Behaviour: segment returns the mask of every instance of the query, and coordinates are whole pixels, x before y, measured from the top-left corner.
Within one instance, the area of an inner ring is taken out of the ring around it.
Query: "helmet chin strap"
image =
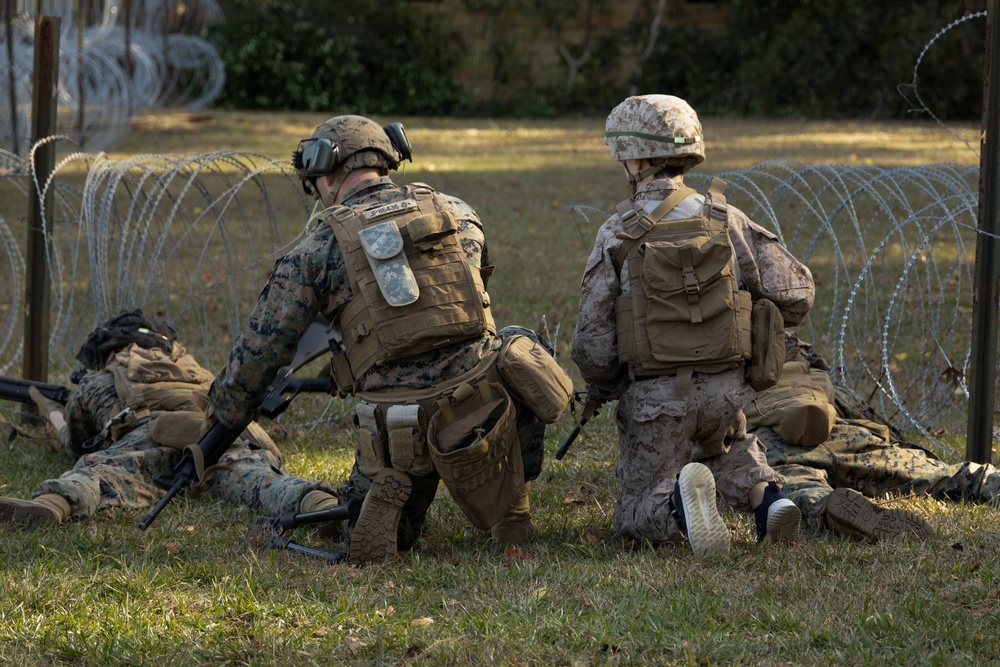
[[[324,197],[322,191],[317,186],[317,196],[323,205],[328,208],[339,204],[341,191],[345,183],[350,170],[340,169],[334,180],[335,188],[330,188],[331,195],[328,197]]]

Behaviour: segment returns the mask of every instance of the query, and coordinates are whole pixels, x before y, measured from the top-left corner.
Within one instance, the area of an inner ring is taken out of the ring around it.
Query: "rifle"
[[[322,318],[312,323],[300,339],[295,356],[290,364],[279,369],[275,379],[269,386],[261,405],[261,415],[273,419],[285,411],[293,398],[300,392],[320,392],[331,393],[334,388],[332,377],[304,378],[297,378],[293,375],[299,368],[331,351],[338,352],[342,336],[336,327],[330,327]]]
[[[274,382],[269,385],[267,394],[262,404],[262,414],[272,418],[282,413],[297,393],[318,385],[328,391],[332,386],[332,378],[298,379],[292,375],[298,368],[332,350],[339,350],[340,334],[336,328],[330,327],[321,318],[312,323],[300,339],[296,353],[291,364],[280,369]],[[205,469],[215,464],[240,435],[246,426],[230,429],[217,422],[202,437],[197,444],[185,449],[185,454],[168,475],[153,476],[154,483],[167,492],[138,524],[141,530],[145,530],[168,503],[203,474]],[[291,396],[283,395],[291,392]]]
[[[35,405],[28,392],[30,387],[35,387],[45,397],[63,405],[67,404],[71,391],[67,387],[28,380],[0,377],[0,399],[16,401],[27,404]]]
[[[308,524],[333,521],[357,520],[360,510],[361,500],[353,499],[345,505],[340,505],[328,509],[305,513],[294,513],[273,517],[257,516],[248,536],[252,545],[277,549],[287,549],[308,555],[325,559],[332,563],[337,564],[346,558],[346,554],[313,549],[299,544],[283,536],[284,532]]]
[[[231,429],[220,423],[215,423],[201,438],[197,444],[186,448],[183,456],[168,475],[154,475],[153,482],[159,487],[166,490],[165,494],[145,517],[137,524],[141,530],[145,530],[153,521],[160,512],[173,498],[194,482],[195,477],[204,473],[204,469],[215,464],[243,431],[244,427]]]
[[[579,422],[574,427],[566,439],[555,453],[555,459],[561,460],[580,434],[583,426],[592,418],[607,399],[596,385],[590,385],[585,393],[586,398],[584,402],[584,407]],[[585,392],[576,392],[576,400]]]

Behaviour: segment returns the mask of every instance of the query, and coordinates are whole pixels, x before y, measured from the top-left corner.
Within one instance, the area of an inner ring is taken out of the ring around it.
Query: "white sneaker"
[[[694,555],[697,559],[724,555],[729,551],[731,539],[728,528],[718,513],[714,478],[709,468],[699,463],[689,463],[682,468],[675,488],[679,490],[680,500],[674,499],[675,507],[683,518],[681,527],[685,532]]]
[[[782,498],[772,503],[767,510],[767,525],[766,540],[770,542],[781,542],[792,543],[797,541],[800,533],[801,513],[797,506],[789,498]]]

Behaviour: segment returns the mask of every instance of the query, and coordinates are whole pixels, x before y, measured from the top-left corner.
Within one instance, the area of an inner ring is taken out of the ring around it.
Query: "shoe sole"
[[[48,525],[54,526],[59,524],[55,513],[46,507],[34,502],[10,498],[1,498],[0,503],[0,522],[19,528],[33,528]]]
[[[730,548],[730,534],[728,528],[718,513],[714,478],[710,470],[704,465],[693,463],[683,467],[678,480],[687,531],[688,542],[697,559],[726,555]]]
[[[837,489],[829,494],[825,506],[826,519],[831,528],[837,532],[858,537],[880,540],[895,538],[906,533],[912,533],[919,539],[927,539],[936,536],[936,530],[923,518],[911,511],[902,509],[886,509],[877,506],[860,493],[847,489]]]
[[[351,533],[350,545],[348,551],[348,562],[358,565],[382,561],[392,558],[398,553],[397,529],[402,508],[410,495],[412,487],[411,479],[404,473],[391,469],[384,469],[375,476],[372,486],[364,500],[357,523]]]
[[[795,504],[790,501],[772,507],[768,513],[766,541],[774,543],[792,543],[797,542],[800,534],[801,518],[801,512]]]

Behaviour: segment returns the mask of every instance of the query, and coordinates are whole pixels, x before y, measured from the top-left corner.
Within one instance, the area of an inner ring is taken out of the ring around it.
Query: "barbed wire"
[[[127,136],[130,118],[138,114],[161,108],[203,109],[221,93],[226,78],[221,58],[212,45],[196,34],[225,18],[216,0],[183,3],[175,0],[132,0],[129,20],[115,3],[106,3],[99,16],[87,17],[92,23],[81,27],[72,2],[46,3],[44,13],[60,17],[59,81],[57,98],[59,126],[55,132],[69,136],[83,148],[93,151],[110,148]],[[0,146],[23,155],[29,144],[31,92],[34,55],[34,25],[31,13],[20,12],[12,22],[10,78],[0,83],[16,106],[13,117],[9,103],[0,108]],[[0,31],[0,52],[8,54],[6,31]]]

